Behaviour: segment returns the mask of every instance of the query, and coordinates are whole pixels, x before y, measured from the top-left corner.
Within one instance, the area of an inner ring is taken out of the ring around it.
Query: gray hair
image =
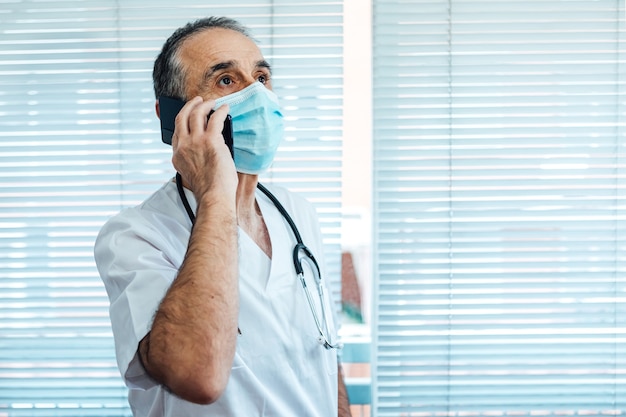
[[[156,98],[160,96],[166,96],[186,100],[185,93],[185,75],[179,56],[180,47],[185,40],[194,35],[202,31],[214,28],[220,28],[236,31],[252,39],[247,28],[234,19],[223,17],[207,17],[188,23],[184,26],[179,28],[167,39],[155,61],[153,71],[153,86]]]

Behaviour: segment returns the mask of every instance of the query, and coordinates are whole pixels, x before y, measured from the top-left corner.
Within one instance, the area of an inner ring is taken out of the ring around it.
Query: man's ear
[[[160,119],[160,110],[159,101],[158,98],[155,102],[155,111],[158,118]]]

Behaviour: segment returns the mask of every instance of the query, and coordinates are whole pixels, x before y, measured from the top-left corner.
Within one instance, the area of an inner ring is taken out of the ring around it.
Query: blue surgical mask
[[[277,96],[260,82],[255,82],[249,86],[235,93],[216,99],[215,109],[225,103],[229,103],[229,113],[232,117],[234,160],[235,166],[238,172],[257,175],[265,171],[271,165],[278,147],[284,135],[283,118],[278,102]]]

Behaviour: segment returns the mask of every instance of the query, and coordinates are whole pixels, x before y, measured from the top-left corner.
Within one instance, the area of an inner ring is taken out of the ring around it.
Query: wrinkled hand
[[[207,116],[215,104],[214,100],[203,101],[201,97],[196,97],[185,104],[175,119],[175,129],[172,141],[173,153],[172,162],[177,172],[179,172],[189,188],[193,191],[198,200],[208,192],[216,192],[234,196],[238,180],[232,157],[222,135],[224,121],[230,109],[226,103],[216,110],[207,121]]]

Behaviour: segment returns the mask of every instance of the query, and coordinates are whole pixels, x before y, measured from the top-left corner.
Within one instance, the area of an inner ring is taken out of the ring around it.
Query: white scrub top
[[[281,416],[324,417],[337,415],[337,351],[324,349],[317,341],[318,332],[303,289],[294,271],[292,252],[296,242],[291,229],[268,198],[258,190],[256,196],[270,235],[272,246],[272,259],[268,257],[245,232],[239,229],[239,280],[240,302],[238,342],[229,380],[225,391],[218,401],[209,405],[198,405],[180,399],[151,379],[140,364],[137,355],[138,344],[149,331],[158,306],[181,266],[190,234],[191,224],[178,195],[175,182],[168,182],[141,205],[125,210],[107,222],[100,232],[95,247],[95,259],[110,300],[110,315],[115,342],[118,366],[129,389],[129,400],[134,416],[170,416]],[[295,222],[303,239],[323,269],[321,236],[314,208],[303,199],[279,187],[268,187],[285,207]],[[310,290],[319,313],[321,307],[310,268],[303,262]],[[333,315],[329,314],[332,341],[337,338]],[[193,194],[185,189],[191,207],[197,206]],[[333,312],[332,303],[326,298],[326,312]]]

